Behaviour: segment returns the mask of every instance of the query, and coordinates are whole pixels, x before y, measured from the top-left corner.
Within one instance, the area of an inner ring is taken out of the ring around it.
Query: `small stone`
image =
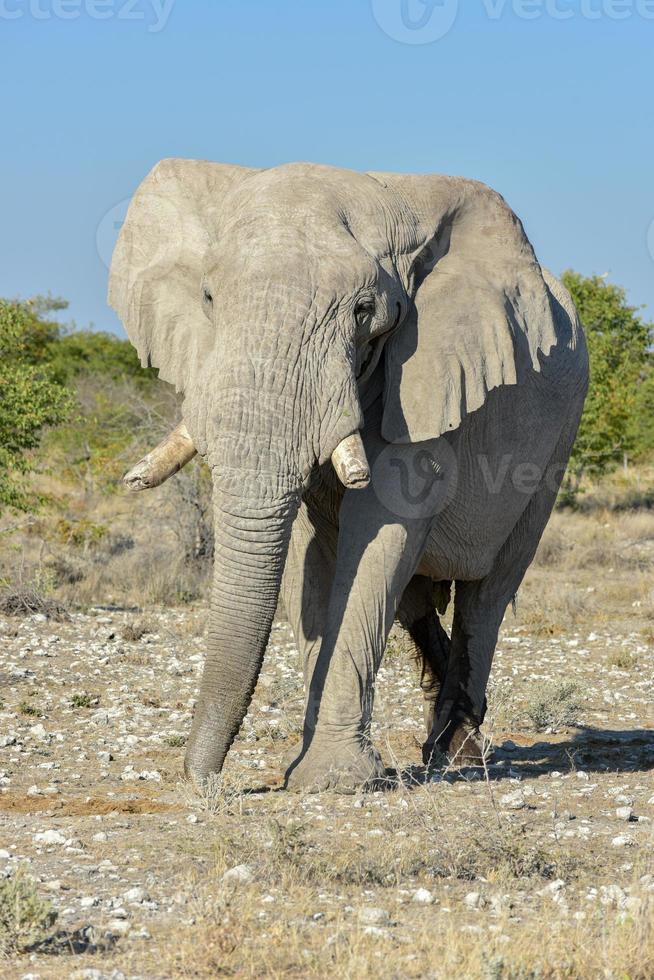
[[[565,888],[565,881],[562,879],[556,879],[538,891],[538,894],[543,895],[548,895],[554,898],[558,897],[563,889]]]
[[[618,847],[633,846],[634,842],[633,838],[628,835],[618,835],[612,839],[612,846]]]
[[[123,898],[126,901],[130,903],[137,903],[139,904],[149,900],[149,896],[146,890],[140,886],[135,886],[124,893]]]
[[[92,839],[97,842],[103,842],[108,840],[108,836],[106,832],[102,831],[94,834]]]
[[[517,791],[503,795],[500,799],[500,805],[508,809],[515,810],[524,808],[526,806],[526,802],[524,794],[522,790],[515,790]]]
[[[130,930],[130,923],[124,919],[112,919],[108,924],[108,931],[113,934],[118,935],[126,935]]]
[[[359,910],[358,918],[360,922],[370,924],[377,924],[389,921],[389,915],[386,910],[378,907],[366,907]]]
[[[43,884],[43,888],[48,891],[55,892],[59,892],[62,887],[61,881],[58,879],[54,879]]]
[[[631,806],[621,806],[616,809],[616,817],[621,820],[628,822],[632,820],[633,816],[633,810]]]
[[[196,814],[192,813],[193,814],[189,814],[186,818],[186,822],[190,824],[197,824],[198,822],[198,817]]]
[[[434,903],[435,899],[431,891],[424,888],[419,888],[412,894],[412,902],[420,904],[430,905]]]
[[[610,885],[600,887],[600,901],[602,905],[610,906],[614,906],[620,909],[624,909],[626,904],[627,897],[625,891],[615,883]]]
[[[478,892],[470,892],[465,896],[464,901],[465,906],[470,909],[481,909],[485,903],[483,896]]]
[[[251,884],[254,880],[255,876],[252,868],[248,864],[243,864],[234,867],[225,872],[222,877],[223,882],[239,884]]]
[[[68,841],[58,830],[53,829],[34,834],[33,839],[35,843],[52,844],[58,844],[63,845]]]
[[[80,904],[81,908],[91,908],[99,905],[99,899],[94,896],[85,896],[81,899]]]

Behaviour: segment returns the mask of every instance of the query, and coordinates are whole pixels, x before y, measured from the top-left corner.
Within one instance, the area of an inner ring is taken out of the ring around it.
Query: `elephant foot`
[[[460,720],[454,726],[452,732],[446,731],[436,740],[431,735],[424,744],[422,752],[424,765],[434,764],[439,756],[445,755],[449,764],[459,766],[481,766],[488,757],[488,749],[484,747],[484,741],[478,726],[465,720]]]
[[[379,755],[372,746],[356,739],[343,743],[329,741],[319,742],[314,739],[307,750],[288,768],[285,777],[285,788],[296,791],[319,792],[325,790],[332,789],[342,793],[351,794],[364,789],[381,785],[386,782],[386,772]]]

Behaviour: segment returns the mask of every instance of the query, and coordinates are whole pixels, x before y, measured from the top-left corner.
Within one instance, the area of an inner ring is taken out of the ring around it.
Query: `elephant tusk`
[[[357,431],[340,442],[334,451],[331,458],[335,470],[340,480],[345,487],[351,489],[362,489],[368,486],[370,479],[370,470],[360,433]]]
[[[186,425],[182,422],[151,451],[124,475],[123,482],[127,488],[133,491],[137,491],[153,488],[161,484],[181,469],[195,456],[197,451],[194,446]]]

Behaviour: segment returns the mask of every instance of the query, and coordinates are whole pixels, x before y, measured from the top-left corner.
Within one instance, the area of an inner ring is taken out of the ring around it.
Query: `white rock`
[[[427,889],[423,888],[419,888],[412,894],[412,902],[420,904],[430,905],[434,903],[435,899],[432,893]]]
[[[108,924],[108,931],[117,935],[126,935],[130,929],[130,924],[127,920],[121,919],[112,919]]]
[[[628,822],[632,819],[633,814],[633,810],[631,806],[621,806],[616,809],[616,817],[621,820]]]
[[[123,898],[126,901],[132,903],[141,903],[149,900],[149,896],[146,890],[140,886],[135,886],[124,893]]]
[[[539,890],[538,894],[543,895],[549,895],[554,898],[565,888],[565,881],[562,879],[555,879],[543,888]]]
[[[612,846],[618,847],[633,846],[634,842],[633,838],[628,835],[618,835],[612,839]]]
[[[83,896],[80,902],[80,906],[83,908],[91,908],[99,905],[100,901],[98,897],[94,896]]]
[[[61,845],[66,844],[67,840],[60,832],[54,829],[53,829],[37,833],[33,836],[34,843],[53,844],[59,844]]]
[[[227,882],[241,884],[249,884],[253,882],[255,877],[252,867],[246,864],[242,864],[234,867],[225,872],[222,877],[223,882]]]
[[[465,895],[464,902],[465,906],[470,909],[479,909],[483,907],[485,903],[483,896],[478,892],[472,892]]]
[[[360,922],[370,924],[377,924],[389,921],[389,913],[384,909],[377,907],[365,907],[361,909],[360,908],[358,916]]]
[[[500,799],[500,805],[508,809],[516,810],[524,808],[526,804],[525,796],[522,790],[515,790],[517,791],[503,795]]]
[[[97,842],[103,842],[108,840],[108,836],[106,832],[102,831],[94,834],[92,839]]]
[[[619,909],[625,909],[627,897],[625,891],[615,883],[610,885],[600,887],[600,900],[601,904],[609,906],[615,906]]]

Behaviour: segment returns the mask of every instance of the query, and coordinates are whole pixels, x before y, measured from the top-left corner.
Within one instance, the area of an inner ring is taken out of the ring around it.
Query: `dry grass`
[[[177,781],[188,722],[173,721],[143,767],[161,769],[162,783],[149,785],[126,827],[116,796],[102,800],[102,827],[114,827],[111,842],[92,852],[94,864],[105,855],[144,878],[166,861],[166,895],[159,895],[160,912],[147,922],[153,938],[146,943],[124,939],[92,958],[42,954],[31,964],[24,955],[7,964],[7,977],[33,972],[43,979],[63,980],[84,967],[145,977],[450,978],[469,980],[648,980],[654,975],[653,893],[640,883],[653,849],[644,842],[628,851],[610,847],[611,836],[626,828],[614,821],[615,802],[577,794],[589,782],[550,780],[547,770],[536,776],[524,759],[519,776],[488,782],[418,784],[409,777],[394,791],[357,797],[303,797],[282,792],[237,761],[256,744],[277,769],[301,727],[301,675],[275,674],[265,667],[256,697],[283,712],[273,727],[264,712],[253,715],[248,742],[236,743],[223,775],[198,794]],[[172,605],[204,592],[207,572],[176,558],[176,536],[166,534],[161,500],[117,496],[80,500],[63,542],[51,533],[51,518],[0,539],[0,575],[9,582],[19,558],[24,581],[38,581],[43,598],[72,606],[117,604],[132,611],[118,634],[128,644],[123,659],[145,678],[137,702],[154,711],[183,708],[152,679],[162,654],[151,654],[146,633],[161,632],[153,604]],[[581,512],[558,512],[553,517],[508,623],[540,652],[577,633],[622,631],[642,644],[637,653],[607,644],[596,656],[624,684],[633,684],[649,664],[654,634],[654,511],[625,509],[634,487],[619,488],[620,474],[606,491],[597,488],[584,495]],[[573,726],[584,700],[571,676],[568,684],[493,684],[487,730],[496,724],[498,741],[525,733],[524,719],[536,730]],[[646,782],[650,777],[645,754],[629,774],[619,768],[626,750],[617,744],[604,758],[591,746],[593,783]],[[410,751],[395,739],[399,722],[378,697],[383,758],[399,769]],[[18,724],[28,728],[43,713],[47,729],[56,722],[54,706],[21,690],[12,703]],[[66,708],[75,703],[75,724],[83,726],[101,683],[88,679],[66,690]],[[628,880],[634,903],[627,909],[586,900],[586,890]],[[179,627],[180,638],[195,643],[206,628],[206,608],[188,608]],[[500,796],[533,783],[539,794],[515,813],[503,809]],[[572,772],[575,735],[561,736],[560,753],[546,765]],[[250,867],[253,881],[243,885],[222,879],[226,871],[239,865]],[[390,669],[410,671],[400,643],[390,643]],[[546,889],[561,878],[570,910],[563,913]],[[432,891],[435,903],[422,906],[411,899],[417,888]],[[586,818],[594,836],[566,838]],[[184,808],[196,823],[182,817],[164,838],[162,828]],[[91,836],[101,825],[71,827],[70,836]],[[103,781],[82,790],[92,799],[103,793]],[[362,916],[367,906],[382,910],[375,923]],[[31,870],[49,874],[43,857],[35,857]],[[25,795],[19,813],[33,813],[34,799]],[[606,727],[625,728],[632,723],[612,717]],[[479,908],[465,904],[468,893],[479,894]],[[85,521],[112,529],[95,535]],[[86,779],[95,762],[78,765]],[[407,682],[407,704],[418,695]],[[410,727],[402,737],[420,739]]]

